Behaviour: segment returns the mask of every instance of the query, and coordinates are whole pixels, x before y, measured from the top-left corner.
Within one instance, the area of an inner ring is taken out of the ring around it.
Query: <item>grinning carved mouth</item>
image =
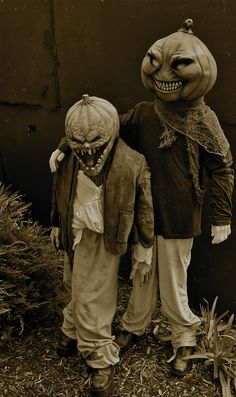
[[[174,81],[162,81],[154,79],[154,83],[156,88],[160,91],[167,93],[175,91],[183,87],[183,83],[184,84],[182,80]]]

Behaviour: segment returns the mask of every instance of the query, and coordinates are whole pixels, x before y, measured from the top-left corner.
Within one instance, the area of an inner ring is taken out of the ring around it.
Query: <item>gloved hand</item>
[[[59,149],[55,149],[57,150],[53,151],[49,160],[49,163],[50,169],[52,173],[56,172],[59,165],[59,162],[63,160],[65,156],[65,154],[61,151]]]
[[[218,226],[212,225],[211,228],[211,236],[213,237],[212,242],[212,244],[217,244],[222,242],[228,238],[228,237],[231,233],[231,226],[230,224],[228,225]]]
[[[141,286],[148,281],[151,275],[152,271],[152,266],[147,264],[146,262],[139,262],[135,260],[134,261],[132,266],[132,270],[130,276],[131,281],[135,276],[137,272],[138,273],[140,278],[140,286]]]
[[[52,227],[50,236],[51,244],[54,249],[59,250],[60,246],[60,237],[61,229],[58,227]]]

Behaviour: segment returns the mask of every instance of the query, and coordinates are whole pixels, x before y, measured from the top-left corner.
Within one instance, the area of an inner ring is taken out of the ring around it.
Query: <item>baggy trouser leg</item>
[[[122,329],[130,333],[140,336],[145,332],[145,328],[150,324],[151,318],[156,306],[157,300],[157,243],[155,240],[153,249],[152,272],[150,279],[145,283],[140,286],[140,277],[137,272],[133,280],[133,285],[131,294],[126,311],[122,318],[121,325]]]
[[[64,256],[64,265],[63,282],[68,295],[70,299],[70,300],[63,310],[63,316],[64,318],[62,326],[62,332],[67,336],[72,339],[76,339],[76,331],[73,314],[72,306],[72,302],[71,298],[72,292],[71,287],[72,289],[72,269],[69,257],[67,253],[65,253]]]
[[[103,368],[119,363],[119,349],[114,341],[114,337],[111,333],[111,324],[116,308],[117,292],[118,274],[120,257],[110,254],[106,249],[104,245],[103,235],[84,229],[82,239],[75,249],[72,277],[72,295],[71,306],[73,313],[73,317],[76,330],[76,334],[78,345],[78,349],[82,354],[89,366],[95,368]]]
[[[158,236],[158,258],[159,280],[160,295],[163,311],[168,318],[171,326],[172,334],[172,343],[174,351],[181,346],[195,346],[196,342],[195,334],[197,329],[200,324],[200,320],[191,310],[188,303],[187,282],[187,270],[189,266],[191,258],[191,251],[193,243],[193,238],[183,239],[165,239],[161,236]]]

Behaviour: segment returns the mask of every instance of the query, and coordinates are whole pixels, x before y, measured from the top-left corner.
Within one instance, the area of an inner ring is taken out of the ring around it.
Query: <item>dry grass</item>
[[[50,323],[42,324],[36,329],[32,329],[30,333],[12,341],[10,348],[0,355],[0,383],[1,397],[89,397],[89,374],[81,356],[74,356],[67,359],[58,357],[55,351],[61,319],[53,318]],[[152,323],[144,336],[126,352],[121,355],[121,360],[116,371],[116,388],[110,397],[156,397],[160,396],[171,397],[214,397],[221,396],[220,385],[213,381],[210,369],[200,362],[194,365],[193,370],[181,380],[174,377],[170,374],[167,361],[171,354],[170,347],[158,344],[151,333],[158,321],[160,332],[165,332],[169,326],[158,308]],[[121,281],[119,289],[118,309],[114,322],[114,330],[117,329],[120,317],[125,309],[130,290],[129,285]]]

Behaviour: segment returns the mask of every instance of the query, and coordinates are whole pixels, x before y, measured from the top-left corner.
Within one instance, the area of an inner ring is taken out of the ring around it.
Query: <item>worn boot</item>
[[[172,371],[171,371],[173,375],[180,377],[182,377],[188,373],[192,368],[192,360],[190,359],[186,359],[186,360],[183,358],[193,354],[194,348],[195,347],[189,347],[185,346],[177,349],[176,356],[172,362],[171,363]]]
[[[73,354],[77,352],[77,340],[69,338],[69,337],[62,333],[59,339],[57,349],[56,348],[57,354],[61,357],[69,357],[73,355]]]
[[[127,331],[121,331],[117,337],[116,336],[115,342],[120,348],[121,352],[122,351],[129,349],[137,340],[138,338],[138,336],[134,334]]]
[[[114,366],[109,366],[109,367],[98,369],[94,369],[93,372],[91,386],[91,396],[94,397],[109,397],[114,388],[115,385],[113,377],[114,377]]]

